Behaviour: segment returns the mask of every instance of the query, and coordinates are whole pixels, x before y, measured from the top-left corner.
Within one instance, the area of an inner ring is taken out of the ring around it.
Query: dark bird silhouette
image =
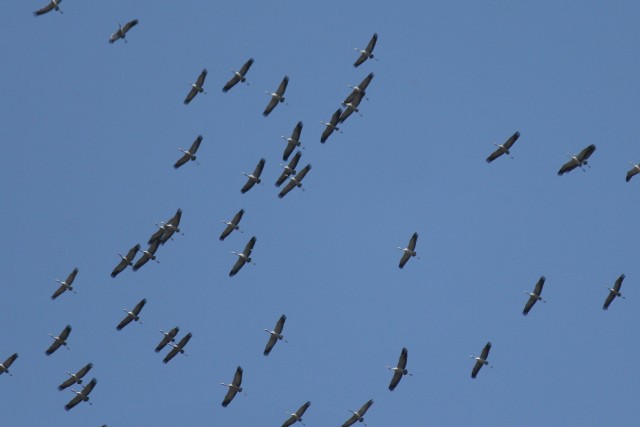
[[[50,298],[54,300],[63,293],[68,290],[74,292],[72,285],[78,272],[78,268],[74,268],[74,270],[70,273],[65,281],[61,281],[57,279],[56,280],[60,285],[58,289],[54,293]]]
[[[207,73],[207,69],[203,69],[197,79],[196,83],[191,83],[191,89],[185,99],[183,104],[189,104],[194,97],[199,93],[206,93],[203,88],[203,85],[205,81]]]
[[[126,37],[126,33],[133,27],[138,24],[139,21],[136,19],[134,19],[123,26],[119,25],[119,29],[113,34],[111,35],[109,39],[109,43],[113,43],[119,39],[123,39],[126,43],[127,42]]]
[[[132,311],[128,311],[125,309],[122,310],[126,313],[125,319],[124,317],[121,322],[117,325],[116,329],[120,331],[132,321],[136,321],[141,323],[140,320],[139,315],[142,309],[146,303],[146,299],[142,299],[133,309]]]
[[[179,344],[167,343],[172,347],[171,351],[167,354],[163,360],[163,363],[167,363],[174,357],[179,353],[183,354],[183,355],[187,356],[184,350],[184,348],[191,338],[193,333],[189,332],[177,343]]]
[[[243,172],[242,172],[248,179],[244,186],[242,187],[241,192],[243,194],[250,190],[255,184],[261,182],[260,176],[263,170],[266,161],[262,157],[255,168],[253,173],[249,175]]]
[[[291,160],[287,166],[281,164],[279,165],[285,169],[283,171],[275,183],[276,187],[280,187],[285,180],[292,175],[296,175],[296,168],[298,164],[302,154],[300,151],[297,151],[293,158]]]
[[[9,370],[10,367],[13,363],[18,357],[18,353],[15,353],[10,356],[1,364],[0,365],[0,375],[4,373],[8,373],[11,377],[12,375]]]
[[[626,175],[626,182],[629,182],[633,176],[634,176],[639,173],[640,173],[640,163],[636,164],[629,162],[632,166],[632,169],[629,170]]]
[[[357,48],[353,48],[360,53],[360,55],[353,65],[357,67],[368,59],[374,59],[373,51],[377,41],[378,36],[377,33],[374,33],[366,48],[364,50]]]
[[[117,266],[113,270],[110,277],[114,278],[128,266],[133,266],[133,260],[137,253],[140,249],[140,244],[137,244],[129,250],[125,256],[124,256],[119,253],[117,254],[120,256],[121,260]]]
[[[196,161],[196,153],[202,141],[203,137],[199,134],[192,144],[190,148],[186,151],[181,148],[177,149],[185,154],[174,164],[174,168],[176,169],[183,165],[189,161]]]
[[[60,14],[63,14],[62,10],[59,8],[59,4],[60,4],[62,0],[51,0],[47,5],[40,9],[34,12],[34,16],[39,16],[47,13],[53,10],[60,12]]]
[[[311,403],[312,402],[308,401],[300,407],[297,411],[293,413],[285,412],[286,414],[290,415],[290,419],[289,417],[282,425],[282,427],[288,427],[296,423],[296,422],[300,422],[304,425],[302,422],[302,417],[311,404]]]
[[[282,334],[283,327],[287,317],[283,314],[278,320],[274,330],[265,329],[270,335],[270,336],[263,353],[266,356],[268,356],[278,340],[282,340],[285,338]],[[286,340],[283,341],[287,342]]]
[[[254,61],[253,58],[251,58],[245,62],[239,71],[232,70],[234,75],[225,85],[222,90],[225,93],[233,87],[238,83],[241,82],[249,84],[246,80],[245,76]]]
[[[263,116],[267,117],[279,103],[285,102],[284,94],[286,90],[289,80],[288,76],[285,76],[279,86],[275,93],[267,92],[265,93],[270,94],[271,98],[268,104],[263,113]]]
[[[178,209],[172,218],[171,218],[161,227],[163,230],[162,236],[158,238],[159,242],[164,245],[167,241],[171,239],[174,233],[178,232],[178,233],[182,234],[179,227],[181,219],[182,211],[181,209]]]
[[[91,404],[89,401],[89,395],[97,383],[96,378],[93,378],[80,392],[70,389],[77,395],[67,403],[64,408],[67,412],[78,404],[83,401],[89,402]]]
[[[588,166],[588,160],[590,156],[594,153],[596,149],[595,145],[592,144],[585,148],[576,155],[571,156],[568,152],[567,154],[570,158],[570,160],[562,166],[558,172],[559,177],[560,176],[571,171],[579,166],[584,172],[583,166]]]
[[[284,150],[283,155],[283,160],[287,161],[290,155],[296,147],[302,146],[300,139],[301,132],[303,127],[303,122],[299,121],[292,132],[292,136],[288,138],[284,136],[280,137],[286,141],[287,141],[287,145]]]
[[[245,247],[242,253],[230,252],[238,256],[238,258],[236,262],[230,271],[229,276],[232,277],[236,275],[245,264],[252,262],[251,255],[252,251],[257,239],[254,235],[248,242]]]
[[[353,414],[348,420],[343,423],[342,427],[348,427],[358,422],[364,422],[364,416],[370,407],[374,402],[372,399],[367,402],[356,412],[349,410]],[[365,425],[366,427],[366,422]]]
[[[364,96],[364,92],[357,92],[354,97],[349,103],[344,104],[345,109],[342,112],[339,118],[340,123],[344,122],[347,118],[351,116],[354,111],[361,115],[358,108]]]
[[[242,392],[243,390],[241,386],[243,373],[243,369],[239,366],[238,366],[235,373],[231,384],[227,384],[223,382],[220,384],[229,388],[226,394],[222,403],[222,407],[227,407],[234,398],[238,392]]]
[[[162,339],[155,349],[155,352],[159,352],[168,344],[175,341],[175,337],[179,331],[179,328],[180,327],[176,326],[168,332],[165,332],[161,330],[159,331],[164,334]]]
[[[70,377],[58,386],[58,390],[63,390],[75,384],[82,384],[82,378],[92,369],[93,365],[92,363],[88,363],[78,371],[75,374],[68,372],[67,373]]]
[[[359,85],[355,86],[347,85],[348,87],[352,88],[352,91],[342,103],[344,105],[351,103],[359,93],[364,94],[367,88],[374,76],[374,73],[369,73],[363,80]]]
[[[68,348],[66,339],[67,340],[72,329],[70,325],[67,325],[62,332],[58,336],[54,336],[50,334],[48,335],[54,339],[54,341],[46,351],[45,354],[49,356],[55,352],[59,347],[64,346]]]
[[[472,370],[471,377],[475,378],[483,365],[488,365],[488,358],[489,352],[491,348],[491,342],[487,342],[487,343],[483,349],[480,356],[468,356],[471,358],[477,361],[476,362]]]
[[[405,348],[403,348],[396,367],[385,366],[394,372],[393,376],[389,385],[389,390],[393,391],[396,387],[404,375],[411,375],[406,368],[408,354],[408,350]]]
[[[411,257],[415,257],[419,259],[415,250],[416,245],[418,237],[418,233],[414,231],[414,233],[410,239],[408,246],[404,248],[398,247],[398,249],[402,250],[403,254],[399,263],[399,268],[402,269],[407,262]]]
[[[543,302],[547,302],[542,299],[541,294],[546,279],[542,275],[536,284],[533,292],[525,292],[529,297],[528,301],[527,301],[523,310],[523,315],[527,315],[531,309],[538,300]]]
[[[603,306],[603,310],[607,310],[612,301],[617,297],[625,298],[620,291],[621,286],[625,276],[624,274],[621,274],[615,282],[613,288],[609,288],[605,286],[609,291],[607,297]]]
[[[330,135],[335,131],[342,132],[337,126],[339,122],[340,117],[343,111],[339,108],[332,116],[329,122],[325,122],[321,121],[322,124],[325,125],[325,129],[322,134],[320,139],[321,143],[325,143]]]
[[[520,134],[517,130],[513,135],[506,140],[504,144],[499,145],[494,143],[496,145],[497,149],[486,158],[487,163],[491,163],[491,162],[504,154],[508,154],[511,158],[510,149],[520,136]]]
[[[155,254],[160,244],[160,240],[155,240],[150,245],[148,249],[142,252],[142,256],[135,264],[132,268],[133,271],[136,271],[144,265],[150,260],[153,260],[159,263],[159,262],[156,258]]]
[[[289,177],[289,181],[285,187],[281,191],[278,195],[279,198],[283,198],[287,194],[296,187],[300,187],[304,192],[304,188],[302,186],[302,181],[306,175],[312,168],[311,164],[309,164],[297,173],[294,177]]]
[[[231,221],[227,222],[228,221],[221,221],[226,224],[226,226],[219,238],[222,242],[232,231],[237,230],[241,232],[239,224],[244,214],[244,209],[239,210],[234,216]]]

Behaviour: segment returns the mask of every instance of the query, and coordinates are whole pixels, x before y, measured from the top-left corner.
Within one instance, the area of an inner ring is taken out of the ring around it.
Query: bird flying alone
[[[404,375],[411,375],[406,368],[407,361],[408,355],[408,350],[405,348],[403,348],[396,367],[385,366],[394,372],[394,373],[388,388],[390,391],[394,391],[394,390]]]
[[[128,266],[133,266],[133,260],[135,256],[140,249],[140,244],[137,244],[129,250],[125,256],[124,256],[119,253],[117,254],[120,256],[121,260],[117,266],[113,270],[110,277],[114,278]]]
[[[300,187],[303,191],[304,189],[302,186],[302,181],[306,175],[312,168],[311,164],[309,164],[297,173],[294,177],[289,177],[289,181],[285,187],[281,191],[278,195],[279,198],[282,198],[292,190],[297,187]]]
[[[246,263],[252,263],[251,254],[257,239],[254,235],[248,242],[245,247],[242,253],[231,252],[239,257],[229,273],[230,278],[231,277],[235,276]]]
[[[281,138],[288,142],[283,153],[283,161],[287,161],[290,155],[296,147],[302,146],[300,139],[301,133],[303,126],[303,122],[299,121],[292,132],[292,136],[288,138],[284,136],[281,136]]]
[[[363,63],[368,59],[374,59],[373,50],[376,44],[378,36],[377,33],[374,33],[367,46],[364,50],[357,48],[353,49],[361,53],[353,65],[355,67],[357,67]]]
[[[203,139],[202,135],[198,135],[192,144],[190,148],[186,151],[181,148],[177,149],[185,154],[174,164],[174,168],[176,169],[183,165],[189,161],[196,161],[196,153]]]
[[[238,392],[242,392],[243,390],[241,386],[242,381],[243,369],[239,366],[238,366],[234,375],[233,381],[229,384],[223,383],[220,384],[229,388],[226,394],[222,403],[222,407],[227,407],[234,398]]]
[[[622,283],[625,278],[625,274],[621,274],[615,282],[613,288],[609,288],[605,286],[609,291],[607,297],[603,306],[603,310],[607,310],[612,301],[617,297],[625,298],[620,291]]]
[[[542,299],[541,294],[546,279],[542,275],[536,284],[533,292],[523,292],[529,296],[529,298],[525,305],[523,311],[523,315],[527,315],[536,302],[539,300],[545,303],[546,301]]]
[[[254,185],[261,182],[260,176],[263,170],[266,160],[263,158],[261,158],[255,168],[253,174],[247,174],[243,172],[242,174],[249,178],[240,191],[243,194],[250,190]]]
[[[289,80],[288,76],[284,76],[282,81],[276,91],[277,92],[265,92],[271,96],[271,98],[268,104],[263,113],[263,117],[267,117],[279,103],[285,102],[284,94],[286,90]]]
[[[517,130],[512,136],[507,139],[504,143],[500,145],[493,143],[496,145],[497,149],[487,157],[486,162],[489,163],[496,159],[504,154],[508,154],[511,158],[510,149],[520,136],[520,134]]]
[[[342,425],[342,427],[349,427],[358,422],[364,422],[364,416],[370,407],[373,403],[375,402],[371,399],[364,404],[358,411],[353,411],[349,410],[353,415],[346,421]]]
[[[402,269],[411,257],[415,257],[420,259],[417,255],[415,249],[417,242],[418,237],[418,233],[414,232],[409,242],[408,246],[404,248],[398,247],[398,249],[402,250],[403,254],[399,263],[399,268]]]
[[[241,82],[249,84],[246,80],[245,76],[254,61],[253,58],[251,58],[245,62],[239,71],[232,70],[234,75],[224,86],[222,90],[225,93],[233,87],[238,83]]]
[[[54,341],[46,351],[45,354],[48,356],[54,353],[59,347],[64,346],[68,348],[66,339],[67,340],[69,336],[72,329],[70,325],[67,325],[62,332],[58,336],[54,336],[50,334],[48,335],[54,339]]]
[[[596,151],[596,147],[593,143],[585,148],[576,155],[571,156],[568,152],[567,154],[571,159],[563,165],[558,172],[559,177],[560,176],[571,171],[579,166],[584,172],[583,166],[588,166],[588,160],[591,155]]]
[[[278,340],[282,340],[285,338],[282,334],[283,327],[287,317],[283,314],[278,320],[274,330],[265,329],[270,335],[269,339],[265,348],[264,353],[263,351],[264,356],[268,356]],[[287,342],[286,340],[283,341]]]
[[[228,221],[221,221],[226,224],[226,226],[219,238],[220,241],[223,241],[232,231],[237,230],[242,232],[239,227],[239,223],[244,215],[244,209],[239,210],[234,216],[231,221],[227,222]]]
[[[491,342],[487,342],[487,343],[483,349],[480,356],[468,356],[471,358],[477,360],[472,370],[471,377],[475,379],[482,366],[488,365],[488,356],[492,345]]]
[[[196,83],[192,83],[190,92],[187,95],[184,101],[185,105],[189,104],[194,97],[199,93],[206,93],[203,88],[204,83],[207,75],[207,69],[203,69],[197,79]]]
[[[65,405],[65,410],[68,411],[83,401],[87,401],[90,405],[89,399],[89,395],[97,383],[96,378],[93,378],[80,392],[70,389],[77,395]]]
[[[112,44],[119,39],[123,39],[126,43],[127,42],[126,37],[126,33],[133,27],[138,24],[139,21],[136,19],[133,20],[128,22],[123,26],[119,25],[119,27],[117,31],[110,36],[109,41]]]
[[[78,272],[78,268],[74,268],[74,270],[70,273],[65,281],[60,281],[56,279],[56,280],[60,285],[58,289],[54,293],[51,297],[52,300],[54,300],[63,293],[68,290],[74,292],[72,285]]]
[[[302,423],[302,417],[308,408],[310,407],[311,403],[312,402],[308,401],[300,407],[296,412],[292,413],[287,412],[285,413],[291,416],[282,424],[282,427],[289,427],[297,422],[301,422],[304,426],[304,423]]]
[[[633,176],[634,176],[639,173],[640,173],[640,163],[636,164],[630,162],[631,166],[632,164],[632,169],[629,170],[626,175],[626,182],[629,182]]]
[[[5,360],[1,365],[0,363],[0,375],[4,373],[8,373],[11,377],[12,375],[9,370],[10,367],[18,357],[18,353],[14,353],[6,359]]]
[[[342,132],[337,126],[339,122],[340,117],[343,111],[339,108],[339,109],[335,111],[328,123],[321,121],[322,124],[325,125],[325,129],[322,134],[320,139],[321,143],[325,143],[330,135],[335,131]]]
[[[59,8],[59,4],[60,4],[62,0],[51,0],[47,5],[38,10],[34,12],[34,16],[39,16],[47,13],[53,10],[57,11],[61,14],[63,14],[62,10]]]
[[[116,329],[120,331],[132,321],[136,321],[141,323],[140,320],[139,315],[142,309],[145,305],[147,301],[146,299],[142,299],[130,312],[125,309],[122,310],[125,311],[126,315],[117,326]]]

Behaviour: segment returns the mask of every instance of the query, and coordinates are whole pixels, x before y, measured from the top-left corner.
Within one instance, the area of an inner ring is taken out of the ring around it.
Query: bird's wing
[[[266,356],[268,356],[272,349],[275,345],[278,339],[276,335],[272,334],[270,334],[270,336],[263,353]]]
[[[171,351],[167,354],[163,360],[163,363],[168,363],[171,359],[177,355],[180,350],[180,349],[176,347],[172,347]]]
[[[189,161],[191,157],[190,155],[185,153],[176,162],[173,167],[176,169],[180,167]]]
[[[70,273],[65,282],[70,286],[73,282],[79,270],[77,269],[79,268],[74,268],[74,270]]]
[[[152,245],[162,237],[166,230],[164,226],[160,227],[158,227],[158,230],[152,234],[148,241],[148,245]]]
[[[608,294],[603,306],[603,310],[607,310],[612,301],[614,300],[616,295],[613,291],[609,291],[609,294]]]
[[[207,69],[203,69],[198,78],[196,82],[196,85],[202,88],[203,85],[205,81],[207,74]]]
[[[255,236],[253,236],[247,243],[243,251],[243,254],[248,257],[250,256],[253,249],[257,240]]]
[[[76,374],[77,377],[80,378],[84,377],[88,372],[92,369],[93,365],[92,363],[88,363],[88,364],[81,368]]]
[[[116,328],[117,330],[121,330],[133,320],[133,318],[127,314],[127,316],[118,324]]]
[[[193,155],[195,155],[203,139],[202,135],[198,135],[192,144],[189,150],[189,152]]]
[[[355,99],[355,97],[358,92],[356,89],[353,89],[350,93],[341,104],[345,105],[351,102]]]
[[[629,182],[632,177],[639,173],[640,173],[640,170],[634,166],[632,169],[627,172],[626,177],[626,182]]]
[[[394,372],[393,376],[389,385],[389,390],[393,391],[396,387],[400,381],[403,375],[403,371],[394,371]]]
[[[76,394],[64,407],[66,411],[68,411],[74,407],[82,401],[83,399],[80,395]]]
[[[62,344],[59,340],[55,340],[49,347],[46,351],[46,355],[50,355],[54,353]]]
[[[272,96],[270,100],[263,113],[263,116],[268,116],[271,112],[277,105],[278,104],[278,100],[274,97]]]
[[[302,417],[311,404],[311,403],[312,402],[308,401],[300,407],[295,413],[299,418]]]
[[[239,387],[241,386],[242,381],[243,369],[239,366],[238,366],[234,375],[234,377],[232,383],[234,386]]]
[[[334,129],[334,128],[330,126],[326,126],[321,136],[321,140],[320,138],[321,143],[325,143],[329,136],[333,133]]]
[[[278,195],[279,198],[282,198],[292,190],[297,185],[295,181],[292,179],[291,178],[285,187],[284,187]]]
[[[357,67],[367,60],[366,59],[370,56],[366,53],[361,53],[357,60],[354,62],[353,66],[356,67]]]
[[[348,427],[352,425],[358,421],[358,416],[354,414],[346,421],[345,421],[341,427]]]
[[[229,276],[232,277],[237,274],[240,269],[244,266],[245,262],[246,262],[244,258],[240,257],[238,257],[238,259],[234,265],[229,273]]]
[[[523,315],[527,315],[531,309],[535,304],[537,300],[535,297],[530,296],[524,307],[523,311]]]
[[[244,214],[244,209],[242,209],[236,213],[231,221],[231,223],[237,226],[241,220]]]
[[[254,177],[259,178],[264,168],[266,162],[264,158],[261,158],[254,170],[253,175]]]
[[[373,403],[373,401],[372,399],[367,402],[357,411],[360,416],[363,417]]]
[[[276,89],[276,94],[277,94],[282,97],[284,94],[287,88],[289,80],[288,76],[285,76],[279,86],[277,90]]]
[[[122,29],[125,33],[127,32],[133,27],[138,24],[139,20],[135,19],[131,21],[127,23],[126,23]]]
[[[255,59],[251,58],[245,62],[239,71],[239,74],[243,76],[247,73],[254,61],[254,60]]]
[[[18,357],[18,353],[15,353],[10,356],[4,361],[3,366],[6,368],[4,369],[8,369]]]
[[[283,153],[283,161],[287,161],[290,155],[293,151],[295,148],[297,144],[292,140],[288,140],[288,141]]]
[[[189,332],[179,341],[178,345],[179,349],[183,349],[192,337],[192,333],[190,332]]]
[[[159,352],[170,342],[172,338],[171,337],[167,335],[163,335],[163,337],[160,342],[155,349],[155,352]]]
[[[223,92],[226,92],[236,85],[241,79],[242,78],[235,74],[234,75],[227,83],[226,83],[222,89]]]
[[[370,53],[372,53],[377,41],[378,36],[377,33],[374,33],[366,48],[366,51]]]
[[[544,276],[541,276],[537,283],[536,284],[534,290],[534,294],[540,296],[546,279]]]
[[[233,399],[237,393],[237,389],[233,387],[229,387],[222,404],[223,407],[227,407],[228,405]]]
[[[70,334],[71,330],[72,329],[70,325],[67,325],[62,332],[59,337],[60,339],[65,340],[67,339]]]
[[[120,272],[121,272],[129,265],[127,261],[123,259],[121,259],[121,260],[113,270],[111,273],[111,277],[115,278]]]
[[[108,41],[112,44],[116,41],[121,38],[121,34],[119,29],[118,31],[117,31],[111,35]]]
[[[490,163],[502,155],[505,152],[500,148],[498,148],[487,157],[486,160],[487,163]]]
[[[572,158],[562,166],[558,172],[559,177],[565,173],[569,172],[574,169],[578,166],[578,163]]]
[[[276,333],[281,334],[286,320],[286,315],[283,314],[279,319],[274,330]]]
[[[35,16],[38,16],[46,13],[54,9],[55,5],[53,2],[50,2],[50,3],[35,12],[34,13]],[[61,0],[57,2],[59,3],[63,0]]]
[[[301,133],[303,126],[303,122],[301,121],[299,121],[296,125],[292,133],[292,135],[291,139],[296,140],[294,141],[299,141]]]
[[[92,380],[83,388],[81,392],[85,397],[89,395],[97,383],[97,382],[96,378],[92,378]]]
[[[147,253],[143,253],[142,257],[138,259],[138,260],[132,268],[134,272],[135,271],[136,271],[148,262],[151,258]]]
[[[397,367],[403,369],[403,371],[406,367],[408,356],[408,350],[405,348],[403,348],[399,357],[399,361],[398,362]]]
[[[294,424],[296,423],[297,419],[296,417],[292,415],[282,424],[282,427],[289,427]]]
[[[187,95],[184,101],[184,104],[189,104],[194,97],[195,97],[198,92],[199,91],[195,88],[193,86]]]
[[[63,390],[69,387],[75,383],[76,381],[76,379],[72,377],[70,377],[58,386],[58,390]]]
[[[277,180],[275,184],[276,187],[280,187],[284,182],[291,174],[291,173],[288,169],[284,169],[283,171]]]
[[[135,256],[140,249],[140,244],[136,244],[135,246],[130,249],[127,253],[126,258],[131,261]]]
[[[146,303],[147,302],[146,298],[144,299],[143,299],[134,307],[133,312],[135,315],[139,315],[140,312]]]
[[[374,73],[372,72],[365,77],[358,87],[361,91],[365,91],[368,86],[373,78],[374,77]]]
[[[483,365],[483,363],[477,360],[473,368],[471,376],[472,378],[476,378],[477,375]]]
[[[615,282],[613,289],[617,292],[620,292],[620,288],[625,277],[625,275],[623,274],[619,276],[619,277]]]
[[[576,157],[580,160],[582,161],[586,160],[595,152],[596,148],[597,147],[593,144],[592,144],[582,150]]]
[[[519,131],[516,131],[512,136],[507,139],[503,145],[507,150],[510,149],[519,137],[520,135]]]
[[[415,251],[415,249],[418,237],[418,233],[416,232],[414,232],[412,236],[408,245],[408,249],[412,250],[410,251]]]
[[[295,178],[298,183],[301,182],[306,175],[311,169],[312,168],[311,164],[307,164],[307,166],[300,171],[295,175]]]
[[[248,179],[247,181],[241,189],[241,193],[243,193],[243,194],[250,190],[256,183],[256,181],[252,179]]]
[[[51,299],[55,300],[55,299],[67,290],[67,287],[63,285],[61,285],[54,293],[51,297]]]
[[[339,122],[343,122],[356,110],[353,108],[346,107],[344,110],[341,114],[339,118]]]
[[[407,262],[411,257],[410,253],[407,252],[403,252],[403,254],[399,263],[399,268],[401,268],[402,269]]]
[[[221,234],[219,238],[219,240],[223,241],[235,228],[233,225],[227,225]],[[243,188],[244,190],[244,187]]]
[[[175,214],[168,222],[168,224],[176,228],[178,227],[181,219],[182,211],[181,209],[178,209]]]
[[[487,360],[491,348],[491,344],[492,343],[488,342],[483,349],[480,356],[483,360]]]

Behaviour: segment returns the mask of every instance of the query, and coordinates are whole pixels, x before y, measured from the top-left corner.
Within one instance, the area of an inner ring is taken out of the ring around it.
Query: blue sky
[[[3,9],[0,82],[2,222],[4,229],[1,360],[18,351],[12,377],[0,375],[3,425],[170,425],[211,426],[279,425],[306,400],[313,402],[304,418],[308,426],[340,425],[369,398],[376,401],[365,417],[368,425],[633,425],[639,417],[635,396],[640,348],[635,333],[640,275],[635,248],[640,178],[624,182],[629,161],[640,162],[638,135],[638,2],[388,2],[126,2],[91,3],[64,0],[61,14],[32,15],[44,2],[12,2]],[[166,220],[181,207],[183,234],[159,249],[157,263],[109,277],[120,253],[148,240],[157,222]],[[304,121],[302,165],[314,165],[303,184],[280,201],[275,186],[285,141],[299,120]],[[323,126],[345,97],[370,71],[376,73],[360,109],[323,145],[319,141]],[[89,361],[98,382],[89,404],[63,411],[73,394],[55,387]],[[177,326],[194,334],[186,353],[165,365],[153,350],[164,330]],[[556,176],[567,155],[595,143],[590,169]],[[409,376],[392,392],[386,390],[402,347],[409,348]],[[254,264],[228,278],[234,256],[255,235]],[[243,366],[245,392],[224,409],[220,405],[237,366]],[[290,76],[286,102],[264,119],[262,111],[284,75]],[[485,158],[516,130],[522,132],[509,157],[486,165]],[[222,94],[223,83],[251,56],[255,61],[244,84]],[[175,171],[172,166],[199,133],[204,137],[197,160]],[[284,336],[267,358],[261,354],[279,315],[287,314]],[[520,313],[539,276],[547,276],[543,297],[526,318]],[[115,329],[123,314],[144,297],[148,302],[141,314],[143,323]],[[262,184],[242,195],[245,176],[263,156],[266,160]],[[67,323],[73,325],[69,346],[48,357],[43,352]],[[471,380],[472,359],[491,340],[490,368]],[[352,64],[373,33],[379,34],[375,58],[355,69]],[[625,301],[617,298],[606,312],[601,309],[609,287],[623,272]],[[417,258],[398,270],[399,250],[418,231]],[[241,233],[218,240],[223,223],[244,207]],[[53,302],[50,295],[75,266],[77,294],[66,293]],[[209,70],[204,90],[186,107],[182,102],[203,67]],[[140,21],[123,42],[106,42],[120,24],[136,18]]]

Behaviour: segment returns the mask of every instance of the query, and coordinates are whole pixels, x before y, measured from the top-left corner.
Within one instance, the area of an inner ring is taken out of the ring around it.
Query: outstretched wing
[[[576,160],[572,158],[569,161],[562,165],[562,166],[558,172],[559,177],[560,176],[575,169],[578,165],[578,161],[577,163]]]
[[[54,300],[68,289],[67,288],[65,285],[61,285],[54,293],[51,297],[52,300]]]
[[[537,301],[537,298],[530,296],[526,303],[524,308],[523,311],[523,315],[525,315],[526,316]]]
[[[276,335],[272,334],[270,334],[270,336],[265,348],[264,353],[263,351],[264,356],[268,356],[275,345],[278,339]]]
[[[579,160],[584,161],[588,159],[593,153],[596,149],[596,145],[592,144],[585,148],[576,156]]]
[[[253,175],[255,178],[259,178],[264,168],[266,162],[264,158],[261,158],[254,170]]]
[[[270,100],[263,113],[263,117],[264,115],[265,117],[269,115],[277,105],[279,101],[274,97],[272,96]]]
[[[615,299],[616,294],[612,291],[610,290],[605,301],[603,306],[603,310],[607,310],[612,301]]]
[[[77,269],[79,268],[74,268],[74,270],[70,273],[65,282],[67,283],[67,285],[71,286],[79,270]]]
[[[358,416],[354,414],[346,421],[345,421],[341,427],[349,427],[356,423],[358,420]]]
[[[367,402],[357,411],[360,416],[363,417],[365,417],[364,416],[370,407],[374,402],[373,399],[372,399]]]
[[[184,101],[184,104],[189,104],[194,97],[195,97],[198,92],[199,91],[195,88],[193,86],[187,95]]]
[[[254,235],[247,243],[244,248],[243,253],[246,257],[249,257],[255,245],[257,239]]]
[[[120,331],[121,330],[130,323],[133,319],[134,318],[127,314],[125,318],[117,325],[116,329]]]
[[[286,315],[283,314],[279,319],[274,330],[277,334],[281,334],[286,320]]]
[[[126,23],[122,29],[124,33],[126,33],[133,27],[139,23],[138,19],[135,19],[131,21],[127,23]]]
[[[167,344],[175,339],[175,337],[179,331],[179,327],[177,326],[172,329],[166,334],[163,334],[163,338],[162,339],[155,349],[155,352],[160,352]]]
[[[539,296],[540,296],[546,279],[545,276],[541,276],[537,283],[536,284],[534,289],[534,293]]]
[[[477,375],[481,368],[482,368],[483,364],[481,361],[476,361],[476,362],[473,368],[471,376],[472,378],[476,378]]]
[[[247,261],[243,258],[239,256],[236,262],[229,273],[229,276],[232,277],[236,275],[244,265]]]
[[[490,350],[492,345],[491,342],[488,342],[483,349],[480,356],[483,360],[487,360]]]
[[[54,9],[55,7],[55,5],[53,1],[51,1],[51,2],[42,8],[34,12],[35,17],[36,16],[39,16],[48,12]],[[59,4],[62,0],[59,0],[58,3]]]
[[[254,60],[255,59],[251,58],[245,62],[239,71],[239,73],[240,75],[245,76],[248,71],[250,68],[254,61]]]
[[[205,81],[207,74],[207,69],[203,69],[198,78],[196,82],[196,85],[200,87],[202,87]]]
[[[293,179],[290,179],[286,186],[284,187],[278,195],[279,198],[282,198],[287,194],[294,188],[295,188],[297,184],[296,183]]]
[[[74,398],[73,398],[65,405],[64,409],[67,411],[68,411],[74,407],[82,401],[83,399],[80,395],[76,394]]]
[[[139,314],[146,303],[147,302],[146,298],[144,299],[143,299],[134,307],[133,312],[136,316],[139,315]]]
[[[418,233],[416,232],[414,232],[412,236],[408,245],[408,249],[412,250],[410,251],[415,251],[415,249],[418,237]]]
[[[236,74],[234,74],[234,76],[226,83],[222,89],[223,92],[226,92],[236,85],[241,79],[241,77]]]
[[[512,136],[507,139],[503,145],[507,150],[511,148],[515,142],[516,142],[520,135],[519,131],[516,131]]]
[[[233,387],[229,387],[222,404],[223,407],[227,407],[228,405],[233,399],[237,393],[237,389]]]
[[[625,275],[623,274],[619,276],[619,278],[615,281],[614,288],[613,288],[616,292],[620,292],[620,290],[622,283],[625,278]]]
[[[178,159],[174,165],[175,170],[189,161],[191,157],[189,154],[186,153]]]
[[[627,172],[626,177],[626,182],[629,182],[633,176],[634,176],[639,173],[640,173],[640,169],[638,167],[634,166],[632,169]]]
[[[400,381],[403,375],[403,371],[395,370],[394,373],[388,388],[389,388],[390,391],[393,391],[396,387]]]
[[[486,158],[486,162],[489,163],[490,163],[506,152],[500,147],[499,147]]]
[[[289,80],[288,76],[285,76],[279,86],[277,90],[276,89],[276,94],[282,97],[284,94],[288,85]]]

